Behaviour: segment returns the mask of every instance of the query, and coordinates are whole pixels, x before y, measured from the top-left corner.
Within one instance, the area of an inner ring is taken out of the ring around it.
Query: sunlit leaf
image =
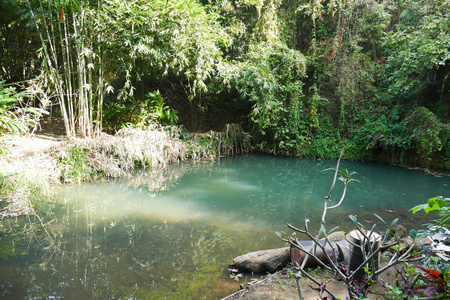
[[[397,223],[399,219],[397,218],[395,219],[391,222],[390,227],[391,228]]]

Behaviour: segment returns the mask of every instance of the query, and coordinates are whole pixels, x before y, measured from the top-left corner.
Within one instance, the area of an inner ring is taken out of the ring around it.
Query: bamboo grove
[[[64,118],[66,136],[96,137],[104,130],[115,131],[128,124],[147,124],[153,122],[184,125],[190,131],[222,130],[226,124],[239,123],[250,133],[256,150],[277,155],[321,158],[336,157],[342,147],[352,146],[346,153],[348,159],[382,161],[392,163],[450,168],[450,88],[449,84],[450,72],[450,4],[448,0],[393,0],[385,1],[363,0],[165,0],[143,1],[106,0],[88,1],[64,0],[3,0],[1,5],[0,42],[2,47],[0,78],[8,84],[22,83],[19,89],[27,89],[36,106],[40,103],[52,106]]]

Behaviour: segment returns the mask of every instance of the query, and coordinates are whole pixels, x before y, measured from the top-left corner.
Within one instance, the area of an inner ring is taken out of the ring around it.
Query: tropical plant
[[[40,53],[43,63],[43,72],[39,78],[44,92],[53,97],[57,98],[65,123],[67,135],[94,136],[101,132],[103,102],[106,94],[116,91],[115,97],[125,103],[140,97],[148,91],[148,87],[137,83],[150,80],[158,81],[170,75],[179,77],[188,99],[201,99],[200,93],[207,90],[207,81],[213,74],[221,53],[217,45],[226,39],[226,34],[218,27],[217,17],[212,10],[208,13],[205,7],[194,0],[186,1],[115,1],[107,0],[86,3],[81,1],[50,1],[40,0],[36,2],[29,2],[29,17],[38,31],[42,46]],[[176,122],[174,113],[168,113],[163,118],[172,123]]]
[[[450,226],[450,198],[445,198],[441,196],[433,197],[428,199],[427,203],[415,206],[412,210],[413,214],[417,213],[419,211],[423,210],[427,213],[433,212],[437,212],[440,219],[434,224],[427,224],[431,227],[436,225],[446,227]]]
[[[427,229],[417,231],[419,236],[429,236],[432,240],[431,251],[427,246],[424,251],[427,251],[427,257],[423,262],[423,266],[418,266],[415,270],[425,279],[425,283],[415,286],[415,293],[423,294],[427,297],[433,297],[433,299],[447,299],[450,294],[450,282],[449,284],[450,274],[449,252],[450,246],[450,232],[447,228],[450,224],[450,198],[446,198],[440,196],[429,198],[426,204],[418,205],[411,209],[414,214],[424,209],[425,213],[437,212],[439,219],[426,224]],[[412,233],[416,236],[416,231]]]
[[[169,126],[176,125],[178,118],[177,111],[171,108],[165,104],[165,100],[162,96],[159,91],[146,93],[146,100],[135,100],[133,99],[126,103],[121,103],[111,102],[105,105],[103,119],[104,127],[111,131],[115,131],[125,126],[131,126],[144,129],[156,125]]]
[[[255,138],[260,144],[260,149],[274,154],[295,156],[301,154],[302,141],[306,140],[309,132],[307,107],[302,96],[303,79],[306,75],[306,59],[301,53],[289,49],[284,45],[279,43],[271,45],[259,44],[251,45],[244,61],[240,62],[235,62],[234,66],[227,69],[222,69],[222,76],[233,83],[243,100],[254,104],[249,116],[252,122]],[[231,73],[230,69],[236,71]]]
[[[79,146],[72,146],[65,151],[61,156],[59,166],[62,170],[62,178],[63,182],[68,183],[78,183],[91,181],[95,178],[96,174],[95,170],[88,164],[87,159],[87,152]]]
[[[220,114],[221,125],[242,122],[243,128],[251,133],[258,150],[277,155],[303,156],[319,158],[337,156],[341,147],[350,144],[355,145],[346,155],[352,159],[381,160],[393,163],[430,165],[447,168],[450,163],[450,132],[448,102],[449,97],[448,0],[355,1],[253,0],[226,1],[172,0],[138,1],[110,0],[91,1],[67,0],[48,0],[14,1],[6,0],[0,7],[9,13],[0,18],[0,43],[3,47],[0,76],[10,82],[12,78],[28,79],[35,78],[33,95],[52,100],[64,118],[67,135],[96,136],[104,129],[114,131],[129,121],[118,114],[134,105],[136,122],[146,123],[162,112],[151,112],[147,93],[159,90],[163,98],[170,99],[170,106],[160,123],[176,123],[174,108],[178,109],[181,121],[191,130],[203,131],[213,129],[207,121]],[[227,107],[227,114],[238,113],[242,118],[225,115],[217,107]]]
[[[447,299],[450,295],[450,286],[449,282],[450,276],[450,269],[448,264],[446,264],[445,268],[441,270],[435,267],[434,269],[426,268],[419,266],[416,269],[428,282],[425,284],[420,285],[415,287],[415,291],[418,293],[423,293],[427,297],[435,296],[435,299]]]
[[[66,136],[73,136],[77,134],[84,136],[93,136],[101,131],[101,112],[104,95],[109,89],[104,77],[105,56],[104,51],[99,42],[103,40],[100,32],[96,31],[93,23],[95,19],[91,18],[89,13],[94,9],[101,9],[102,2],[94,3],[86,3],[82,1],[40,1],[27,1],[27,7],[25,15],[32,23],[38,34],[41,45],[39,56],[42,61],[41,73],[38,78],[40,95],[50,98],[56,98],[65,124]]]
[[[35,34],[35,30],[30,26],[28,26],[28,21],[23,16],[25,2],[22,0],[2,0],[0,4],[0,80],[5,80],[9,83],[14,83],[23,82],[36,77],[39,73],[40,64],[36,56],[36,52],[40,46],[39,38]]]
[[[37,125],[39,117],[48,112],[40,108],[36,108],[29,105],[25,100],[23,99],[29,97],[29,92],[25,90],[17,93],[14,87],[5,87],[5,81],[0,81],[0,135],[7,133],[23,133],[27,132],[29,126],[33,126]]]
[[[432,85],[436,96],[435,101],[442,101],[449,91],[445,86],[450,75],[450,71],[446,64],[450,57],[450,51],[448,47],[448,27],[450,23],[448,0],[437,1],[421,0],[419,5],[416,1],[403,1],[403,10],[399,17],[402,22],[392,31],[388,32],[384,42],[385,48],[389,56],[386,64],[389,74],[389,91],[395,94],[397,98],[402,99],[412,97],[420,103],[422,99],[416,98]]]
[[[130,111],[131,123],[136,125],[138,127],[144,128],[150,125],[157,124],[165,126],[175,125],[178,120],[177,111],[172,109],[165,105],[164,99],[158,91],[154,91],[156,92],[151,92],[146,95],[146,100],[142,101],[132,101],[130,107]]]

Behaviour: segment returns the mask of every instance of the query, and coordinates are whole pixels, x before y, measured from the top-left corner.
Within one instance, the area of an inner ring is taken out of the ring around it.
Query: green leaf
[[[427,209],[428,205],[429,204],[421,204],[423,205],[418,205],[412,208],[412,213],[414,214],[418,211],[419,211],[423,209],[424,211],[426,207]]]
[[[374,213],[375,217],[376,217],[387,226],[387,223],[383,220],[385,219],[382,219],[379,215],[375,214]]]
[[[409,234],[412,239],[415,240],[417,236],[417,231],[413,229],[411,230],[410,230]]]
[[[340,227],[338,226],[335,227],[328,232],[328,235],[332,233],[334,231]]]
[[[349,217],[354,223],[358,223],[357,218],[353,215],[349,215]]]
[[[398,218],[394,219],[391,223],[390,228],[391,228],[397,223],[399,219]]]
[[[436,211],[440,210],[448,204],[447,200],[446,202],[442,197],[433,197],[428,200],[428,207],[425,208],[425,212],[427,213],[432,211]]]
[[[396,251],[398,251],[400,247],[399,245],[395,245],[390,248]]]

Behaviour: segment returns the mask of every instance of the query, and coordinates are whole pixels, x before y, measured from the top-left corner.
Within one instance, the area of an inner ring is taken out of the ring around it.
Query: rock
[[[290,261],[290,247],[284,247],[282,248],[273,249],[257,251],[248,253],[244,255],[236,257],[233,261],[233,263],[229,265],[229,269],[236,269],[232,271],[247,273],[265,273],[267,272],[272,273],[286,266]]]
[[[400,241],[399,246],[399,252],[402,254],[406,252],[413,244],[414,246],[414,240],[410,237],[408,236]]]
[[[396,235],[398,239],[402,239],[408,237],[408,234],[405,227],[399,224],[398,224],[395,229],[395,235]]]
[[[419,238],[417,238],[415,240],[415,244],[420,245],[431,245],[432,242],[431,239],[427,236]]]
[[[388,244],[392,244],[398,241],[400,245],[403,241],[405,239],[409,237],[409,233],[407,231],[405,227],[400,224],[396,224],[392,229],[392,232],[394,232],[395,236],[391,235],[388,235],[391,237],[388,242]]]

